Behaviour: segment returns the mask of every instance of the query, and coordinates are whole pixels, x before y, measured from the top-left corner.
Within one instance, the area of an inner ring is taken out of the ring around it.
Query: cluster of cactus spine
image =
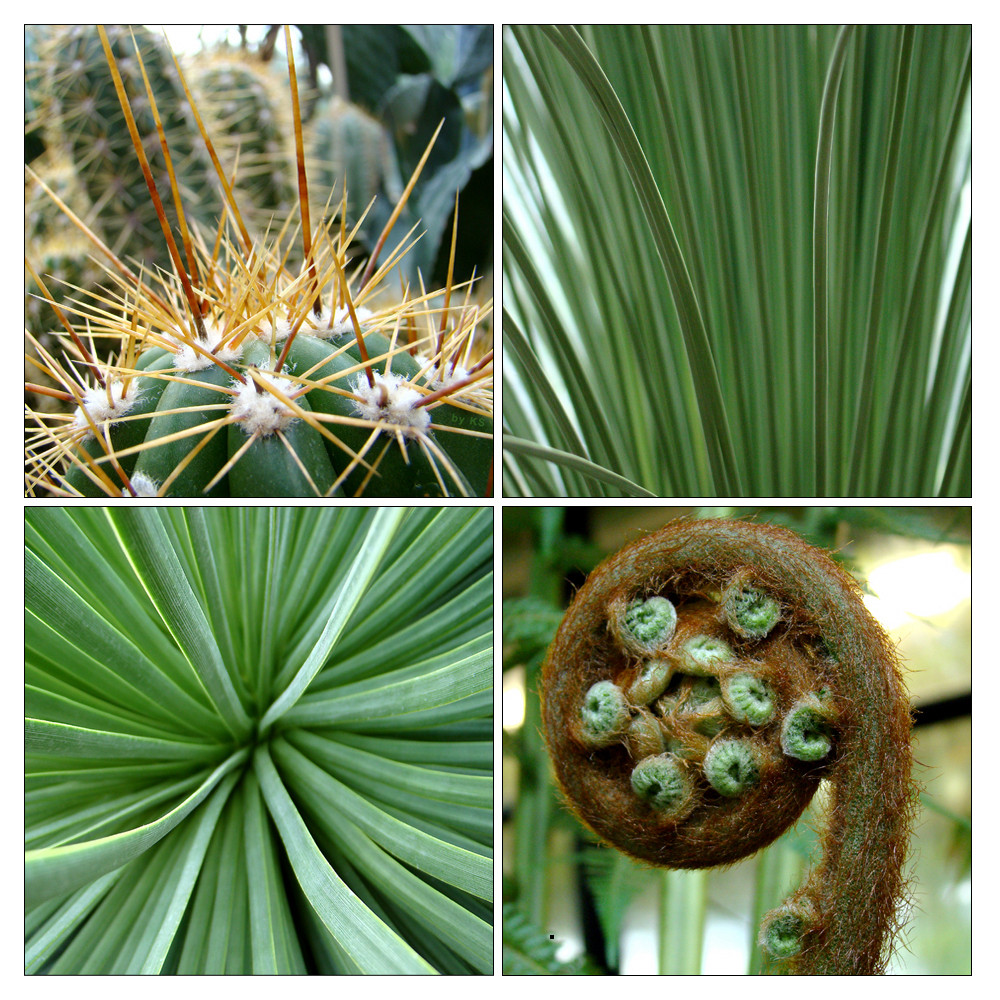
[[[171,259],[173,274],[138,275],[57,197],[53,198],[109,259],[107,269],[123,289],[111,309],[107,301],[60,307],[42,279],[40,289],[69,338],[62,360],[36,342],[45,372],[61,384],[57,392],[76,412],[51,418],[30,411],[28,489],[73,496],[335,496],[485,496],[492,488],[492,351],[480,333],[492,307],[473,302],[471,282],[430,293],[405,287],[386,305],[385,280],[416,237],[411,232],[378,263],[393,223],[420,171],[413,176],[367,262],[355,265],[350,255],[357,227],[347,232],[343,212],[338,232],[329,221],[312,228],[294,64],[289,54],[302,246],[302,266],[290,265],[290,245],[253,239],[212,139],[193,103],[191,109],[217,171],[231,221],[207,232],[186,217],[180,183],[171,171],[166,189],[156,184],[118,68],[119,57],[104,34],[107,64]],[[100,362],[94,342],[113,342],[114,359]],[[146,101],[155,122],[162,121],[155,93],[147,86]],[[168,221],[164,200],[178,210],[176,231]]]
[[[769,845],[800,816],[824,778],[831,791],[821,842],[823,855],[797,891],[763,918],[759,944],[773,960],[791,963],[791,971],[814,974],[869,974],[884,971],[905,888],[903,865],[914,809],[908,703],[892,645],[865,608],[857,583],[825,555],[782,528],[716,520],[678,522],[629,546],[600,565],[577,594],[549,651],[543,670],[542,696],[546,738],[567,803],[602,839],[641,861],[674,868],[700,868],[732,863]]]

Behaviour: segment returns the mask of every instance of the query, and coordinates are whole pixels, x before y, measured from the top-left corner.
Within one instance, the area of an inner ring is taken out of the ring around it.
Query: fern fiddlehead
[[[560,784],[571,807],[602,839],[632,856],[663,867],[702,868],[733,862],[764,848],[796,821],[825,777],[831,785],[830,805],[821,839],[822,855],[794,895],[764,918],[759,944],[768,954],[802,974],[875,974],[884,970],[904,888],[903,865],[913,813],[908,701],[890,640],[866,610],[857,583],[824,554],[785,529],[736,521],[679,521],[604,560],[576,596],[549,651],[543,672],[543,713],[546,736]]]

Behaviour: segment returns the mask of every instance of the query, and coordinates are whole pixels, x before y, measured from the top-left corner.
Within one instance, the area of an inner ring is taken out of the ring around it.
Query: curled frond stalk
[[[914,809],[909,707],[893,646],[866,609],[857,583],[829,557],[785,529],[736,521],[679,521],[627,547],[598,566],[577,594],[548,653],[541,680],[546,740],[568,805],[606,842],[649,864],[680,868],[702,868],[738,861],[771,843],[797,820],[824,778],[829,782],[830,802],[820,840],[821,856],[796,894],[764,920],[761,947],[792,972],[811,974],[872,974],[884,971],[904,890],[903,866]]]

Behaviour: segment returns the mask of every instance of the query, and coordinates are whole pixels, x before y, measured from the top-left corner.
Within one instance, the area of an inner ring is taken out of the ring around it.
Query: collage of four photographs
[[[971,975],[972,406],[971,401],[971,25],[497,25],[25,25],[25,975]],[[495,346],[502,430],[493,432]]]

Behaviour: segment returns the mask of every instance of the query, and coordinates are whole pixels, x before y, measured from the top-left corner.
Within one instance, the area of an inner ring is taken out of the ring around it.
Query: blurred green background
[[[503,518],[503,838],[504,972],[518,974],[737,974],[762,971],[755,941],[760,916],[800,882],[815,841],[809,812],[768,850],[724,870],[671,872],[647,868],[601,845],[558,801],[540,731],[537,676],[547,646],[574,591],[602,557],[680,515],[749,517],[790,527],[812,543],[826,549],[862,582],[870,610],[896,641],[914,711],[915,777],[922,787],[909,864],[912,880],[905,933],[896,943],[889,974],[963,974],[971,970],[971,508],[964,507],[506,507]]]

